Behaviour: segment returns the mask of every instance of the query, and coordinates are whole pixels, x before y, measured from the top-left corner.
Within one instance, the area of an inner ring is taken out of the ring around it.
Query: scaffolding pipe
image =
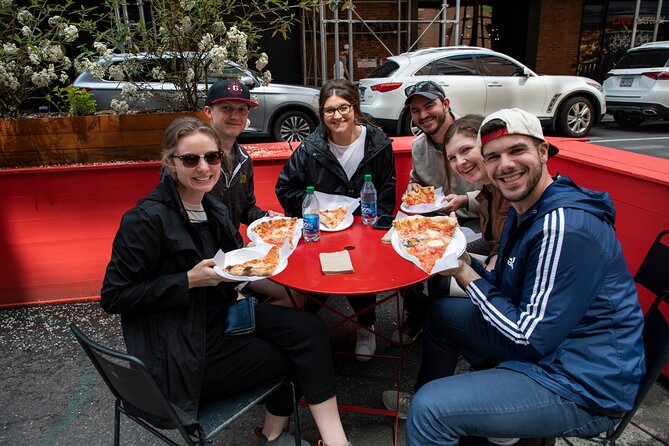
[[[327,62],[326,31],[325,24],[324,20],[320,20],[320,32],[321,40],[320,38],[321,61],[322,79],[321,86],[325,84],[327,77]],[[319,13],[321,18],[325,17],[324,10],[324,6],[321,1],[319,8]]]
[[[300,47],[302,55],[302,78],[305,85],[308,81],[307,76],[307,70],[306,47],[306,14],[303,8],[301,11],[301,24],[302,22],[301,31],[301,38]]]
[[[663,6],[663,0],[658,0],[658,4],[656,14],[654,26],[653,37],[653,42],[657,41],[657,37],[660,20],[662,8]]]
[[[340,60],[339,39],[339,19],[338,21],[339,13],[338,5],[337,8],[333,10],[334,16],[334,54],[333,75],[335,79],[339,79],[343,78],[343,73],[341,73],[340,64],[339,65]]]
[[[636,5],[633,22],[632,35],[631,39],[630,48],[634,48],[635,46],[635,42],[637,30],[637,20],[638,22],[640,8],[641,0],[637,0]]]
[[[317,57],[318,51],[316,31],[316,15],[314,12],[312,15],[312,56],[313,62],[314,78],[313,85],[318,87],[318,61]]]
[[[353,45],[353,29],[351,9],[350,8],[347,10],[348,28],[348,40],[349,50],[347,58],[348,71],[351,82],[354,82],[355,76],[353,66],[354,68]]]

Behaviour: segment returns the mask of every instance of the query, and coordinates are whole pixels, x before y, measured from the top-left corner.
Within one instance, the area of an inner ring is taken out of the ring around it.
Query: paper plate
[[[268,247],[271,245],[259,245],[261,246],[245,247],[225,253],[225,260],[222,267],[214,266],[214,271],[220,276],[231,280],[243,282],[246,281],[255,281],[267,278],[280,273],[287,267],[288,259],[286,258],[279,262],[277,267],[271,276],[238,276],[227,273],[224,269],[226,266],[238,264],[250,260],[265,256],[269,251]]]
[[[336,232],[344,230],[348,228],[353,224],[354,220],[353,214],[349,213],[344,219],[340,224],[333,228],[329,228],[324,225],[320,222],[320,230],[324,232]]]
[[[456,227],[451,241],[447,247],[445,252],[441,259],[436,262],[432,270],[427,274],[434,274],[449,268],[449,264],[443,267],[439,264],[451,259],[456,259],[462,255],[466,248],[467,243],[466,238],[459,226]],[[398,234],[396,231],[392,233],[391,240],[391,244],[396,252],[402,257],[410,261],[420,268],[422,269],[422,266],[416,257],[406,252],[401,245],[400,239]]]

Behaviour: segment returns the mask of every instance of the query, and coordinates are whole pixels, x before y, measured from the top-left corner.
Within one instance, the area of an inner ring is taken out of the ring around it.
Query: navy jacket
[[[615,210],[608,193],[590,191],[577,186],[568,178],[562,177],[548,187],[537,204],[520,216],[511,207],[505,223],[495,270],[488,275],[479,263],[474,264],[476,271],[485,278],[474,281],[467,288],[467,292],[489,323],[518,346],[518,356],[515,360],[503,362],[500,366],[524,373],[548,389],[579,405],[612,416],[618,416],[632,407],[645,367],[642,339],[643,318],[634,282],[623,256],[621,246],[614,233]]]

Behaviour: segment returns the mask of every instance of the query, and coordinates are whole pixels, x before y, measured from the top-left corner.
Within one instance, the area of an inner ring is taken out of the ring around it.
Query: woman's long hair
[[[348,80],[344,79],[334,79],[326,82],[322,87],[319,94],[319,118],[329,138],[331,133],[325,122],[323,111],[325,102],[332,96],[335,95],[344,99],[352,105],[355,116],[355,123],[360,125],[365,124],[376,126],[376,124],[368,117],[361,112],[359,90],[357,86]]]

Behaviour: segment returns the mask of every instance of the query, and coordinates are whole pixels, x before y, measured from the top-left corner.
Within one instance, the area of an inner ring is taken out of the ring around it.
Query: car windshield
[[[645,68],[664,67],[669,65],[669,49],[654,49],[652,50],[644,50],[634,51],[626,54],[614,68],[618,69]]]
[[[384,63],[375,69],[368,75],[365,77],[370,78],[384,78],[389,77],[400,67],[397,63],[391,60],[386,60]]]

